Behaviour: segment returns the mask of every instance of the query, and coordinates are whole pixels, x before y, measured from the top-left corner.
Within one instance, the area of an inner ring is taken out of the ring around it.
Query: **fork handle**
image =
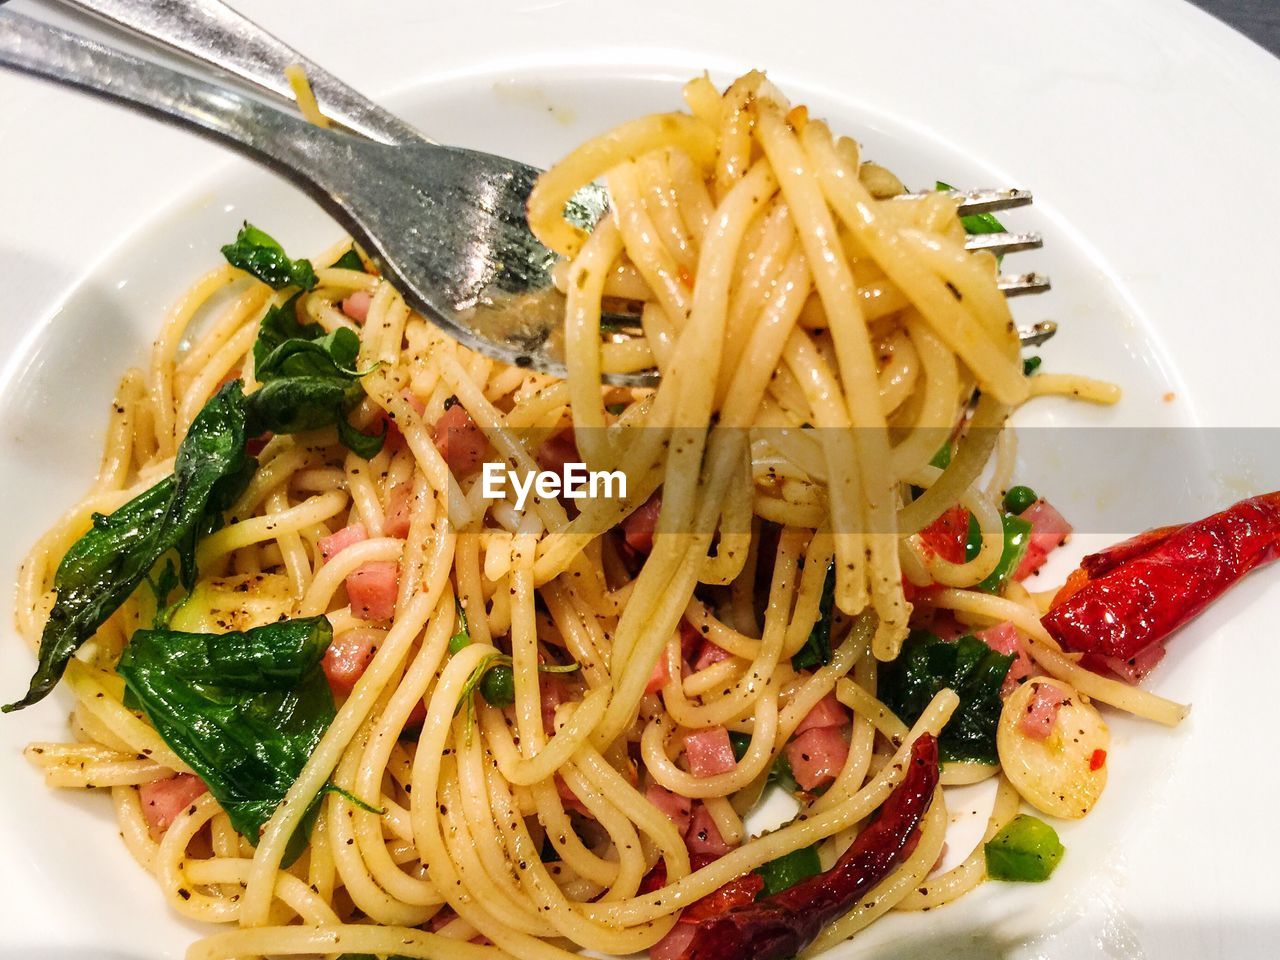
[[[88,38],[0,7],[0,66],[64,84],[129,107],[217,140],[293,181],[312,196],[324,196],[320,183],[326,170],[346,142],[365,143],[351,135],[319,129],[295,115],[232,90],[125,53]]]
[[[63,3],[91,14],[150,41],[172,49],[292,102],[295,97],[283,71],[293,64],[303,68],[324,114],[348,129],[383,143],[423,142],[426,138],[405,122],[367,98],[220,0],[59,0]]]

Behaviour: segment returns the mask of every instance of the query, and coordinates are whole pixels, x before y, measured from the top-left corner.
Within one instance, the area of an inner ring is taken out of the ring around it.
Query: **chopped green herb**
[[[335,716],[334,698],[320,663],[333,637],[327,618],[313,617],[278,622],[246,631],[216,634],[139,630],[124,649],[116,669],[127,685],[127,703],[141,709],[170,748],[204,780],[238,832],[253,842],[288,793]],[[290,841],[288,859],[293,860],[303,847],[320,800],[319,793],[311,802],[301,828]]]
[[[1023,370],[1024,376],[1030,377],[1036,372],[1041,365],[1042,361],[1041,357],[1037,355],[1033,355],[1023,359]]]
[[[907,724],[914,723],[937,693],[948,686],[958,695],[960,703],[939,738],[940,755],[945,761],[997,762],[996,731],[1003,703],[1000,695],[1003,682],[1015,657],[998,653],[974,636],[963,636],[953,642],[944,641],[930,632],[916,630],[909,635],[897,659],[881,666],[879,690],[883,702]]]
[[[386,815],[386,810],[367,803],[349,791],[332,783],[327,783],[320,794],[332,793],[340,796],[352,805],[365,812],[382,816]]]
[[[751,741],[751,735],[734,731],[730,731],[728,735],[735,760],[740,762],[748,751]]]
[[[953,454],[952,443],[949,441],[942,445],[929,462],[933,466],[939,469],[946,469],[950,464]]]
[[[269,235],[245,221],[234,242],[223,246],[221,252],[230,264],[251,274],[277,290],[293,284],[307,290],[317,285],[317,277],[309,260],[303,259],[294,260],[289,258],[279,243]]]
[[[1065,849],[1053,827],[1034,816],[1019,815],[984,846],[987,874],[991,879],[1020,882],[1041,882],[1048,879],[1062,858]]]

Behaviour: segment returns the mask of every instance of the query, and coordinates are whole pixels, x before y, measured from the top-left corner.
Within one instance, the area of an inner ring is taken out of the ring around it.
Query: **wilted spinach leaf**
[[[238,380],[224,385],[197,415],[178,450],[174,473],[108,515],[94,515],[91,529],[72,545],[59,565],[54,580],[56,600],[41,638],[37,668],[24,699],[2,707],[6,713],[42,700],[61,678],[72,655],[140,585],[168,550],[178,551],[182,584],[190,589],[196,578],[194,551],[198,538],[221,525],[223,513],[243,489],[257,463],[246,454],[246,400]]]
[[[355,369],[360,347],[359,336],[344,326],[326,334],[318,324],[299,324],[296,315],[296,296],[280,306],[271,308],[263,318],[254,348],[255,374],[263,386],[248,397],[252,432],[292,433],[337,425],[340,442],[367,460],[379,453],[384,436],[363,434],[346,419],[365,394],[359,380],[363,374]]]
[[[1015,657],[996,652],[974,636],[963,636],[953,642],[944,641],[928,631],[912,631],[897,659],[880,667],[879,697],[907,724],[914,723],[934,696],[944,688],[951,688],[961,699],[958,707],[939,737],[940,756],[947,761],[997,762],[996,729],[1002,708],[1001,687]]]
[[[329,621],[323,616],[282,621],[242,632],[215,634],[149,630],[137,631],[123,652],[116,669],[126,682],[128,702],[142,710],[171,749],[203,779],[237,830],[253,843],[296,780],[336,714],[333,697],[320,663],[333,637]],[[318,806],[319,793],[290,844],[290,861],[301,850]]]
[[[234,242],[223,246],[221,252],[230,264],[251,274],[277,290],[292,285],[301,286],[304,290],[313,288],[318,281],[311,262],[306,259],[294,260],[288,257],[280,244],[269,235],[245,221]]]

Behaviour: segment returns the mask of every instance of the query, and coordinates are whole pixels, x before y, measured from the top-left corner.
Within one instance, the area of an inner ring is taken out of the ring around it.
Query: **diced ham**
[[[1136,685],[1159,664],[1167,652],[1164,644],[1158,642],[1149,646],[1130,659],[1124,659],[1116,657],[1105,657],[1093,654],[1085,654],[1080,663],[1088,669],[1102,673],[1110,672],[1131,685]]]
[[[1045,740],[1052,730],[1059,710],[1068,698],[1056,684],[1038,683],[1034,686],[1033,694],[1027,706],[1026,711],[1019,721],[1018,728],[1025,735],[1036,740]]]
[[[565,682],[560,675],[553,674],[543,674],[539,676],[541,708],[544,729],[549,735],[555,732],[555,717],[558,707],[569,699],[569,692]]]
[[[977,633],[978,638],[984,641],[992,650],[1006,655],[1011,654],[1016,656],[1008,671],[1002,689],[1002,696],[1008,696],[1024,680],[1033,674],[1034,666],[1033,661],[1021,642],[1017,630],[1012,623],[1007,621]]]
[[[256,437],[251,437],[246,440],[246,451],[250,457],[256,457],[260,455],[274,435],[271,431],[267,431]]]
[[[692,660],[698,651],[703,640],[703,635],[701,631],[686,619],[682,619],[679,626],[682,658],[686,661]]]
[[[557,774],[555,780],[557,791],[563,805],[567,809],[575,811],[585,816],[590,816],[589,810],[571,789],[561,776]]]
[[[685,754],[690,772],[697,777],[707,777],[731,771],[737,766],[727,729],[722,724],[706,728],[692,731],[684,735]]]
[[[363,523],[358,522],[349,525],[326,537],[319,539],[319,546],[323,560],[327,562],[331,560],[344,549],[354,544],[368,539],[367,530]]]
[[[645,795],[648,800],[671,820],[678,832],[682,835],[688,830],[691,822],[694,801],[666,789],[656,784],[651,784],[647,789]]]
[[[848,713],[833,692],[829,692],[809,711],[796,728],[795,732],[797,736],[811,729],[817,729],[829,727],[841,727],[848,719]]]
[[[398,589],[398,564],[393,561],[375,561],[363,564],[346,577],[346,588],[352,611],[360,619],[376,621],[390,620],[394,613]]]
[[[433,933],[437,932],[458,918],[456,913],[449,907],[445,906],[431,918],[426,927],[427,931]]]
[[[787,744],[785,751],[797,784],[807,792],[834,780],[841,772],[848,754],[848,744],[838,727],[822,727],[808,730]]]
[[[153,839],[159,840],[180,813],[208,790],[205,782],[195,775],[182,773],[165,779],[142,784],[139,788],[142,811]]]
[[[393,487],[389,494],[385,512],[384,531],[387,536],[404,539],[408,534],[413,504],[412,483],[403,482]]]
[[[546,440],[536,451],[536,458],[542,470],[563,475],[565,465],[570,462],[578,463],[583,461],[577,447],[573,429],[567,429]]]
[[[708,640],[703,642],[700,652],[693,666],[695,672],[700,671],[716,663],[732,657],[730,653],[712,642]]]
[[[661,497],[655,494],[622,522],[622,527],[626,544],[634,551],[646,554],[652,550],[654,534],[661,509]]]
[[[732,848],[723,838],[705,805],[699,802],[694,808],[690,825],[685,835],[686,844],[691,854],[705,854],[718,857],[728,853]]]
[[[484,461],[488,448],[488,442],[482,431],[462,405],[456,402],[447,408],[433,428],[433,439],[437,448],[454,474],[460,477],[468,475]]]
[[[334,696],[345,697],[349,696],[375,654],[381,635],[379,631],[362,628],[357,628],[338,635],[331,642],[322,661],[322,666]]]
[[[660,653],[646,686],[645,690],[646,694],[655,694],[662,689],[670,678],[670,672],[667,654],[665,647]]]
[[[394,417],[386,411],[379,408],[377,412],[377,418],[370,432],[376,434],[381,433],[384,437],[384,449],[393,454],[397,453],[404,449],[407,445],[404,434]],[[426,408],[425,402],[407,388],[402,394],[403,399],[420,415],[424,413]]]
[[[1045,500],[1039,499],[1019,516],[1031,524],[1027,548],[1013,578],[1020,581],[1037,572],[1046,561],[1049,553],[1063,543],[1073,528],[1056,509]]]
[[[343,300],[341,304],[341,310],[349,318],[358,324],[362,324],[366,322],[372,298],[371,294],[366,291],[355,291]]]
[[[425,703],[420,699],[414,704],[401,732],[401,737],[418,732],[425,721],[427,713]]]
[[[677,960],[682,957],[693,938],[698,928],[693,924],[676,923],[669,932],[649,949],[649,960]]]

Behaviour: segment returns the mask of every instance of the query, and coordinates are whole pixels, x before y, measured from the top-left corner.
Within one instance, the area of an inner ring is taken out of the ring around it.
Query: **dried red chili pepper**
[[[927,733],[914,741],[905,777],[881,807],[879,814],[855,839],[831,870],[818,874],[776,894],[699,922],[678,960],[782,960],[796,955],[815,939],[824,926],[850,910],[906,858],[908,846],[917,836],[918,826],[931,801],[938,781],[937,741]]]
[[[1081,563],[1081,568],[1088,577],[1098,578],[1129,561],[1141,556],[1158,547],[1176,533],[1184,528],[1187,524],[1176,524],[1168,526],[1151,529],[1085,557]]]
[[[1280,558],[1280,492],[1247,499],[1197,522],[1153,530],[1085,558],[1080,566],[1087,580],[1055,604],[1042,619],[1043,626],[1066,649],[1095,656],[1129,660],[1166,638],[1254,568]]]
[[[698,923],[703,920],[721,915],[730,909],[754,902],[765,885],[764,877],[759,874],[752,872],[736,878],[725,884],[712,893],[694,903],[684,910],[680,917],[680,923]]]

